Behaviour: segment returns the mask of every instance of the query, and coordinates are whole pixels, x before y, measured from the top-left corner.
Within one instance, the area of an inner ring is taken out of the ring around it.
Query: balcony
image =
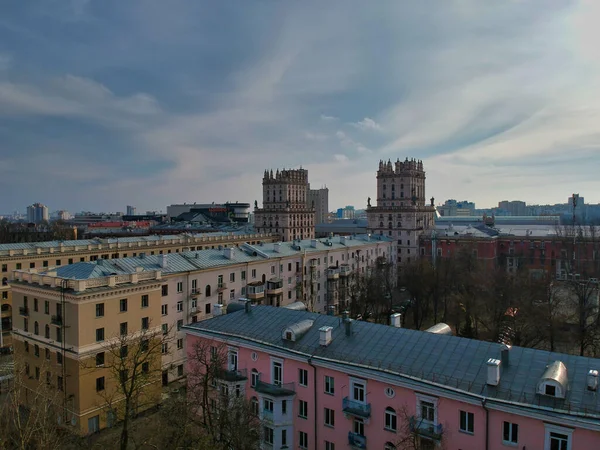
[[[442,424],[435,424],[431,422],[423,420],[420,417],[412,416],[409,422],[410,427],[410,431],[421,436],[429,437],[435,440],[440,440],[442,436],[443,432],[443,428]]]
[[[327,276],[328,280],[336,280],[339,278],[340,270],[338,267],[332,266],[327,269]]]
[[[295,383],[285,383],[273,384],[262,381],[259,380],[255,387],[256,392],[267,395],[275,397],[284,397],[291,396],[295,395]]]
[[[363,403],[353,400],[346,396],[343,400],[343,412],[357,417],[364,418],[369,418],[371,414],[371,407],[370,403]]]
[[[199,311],[197,307],[191,307],[190,312],[191,317],[192,315],[196,315]]]
[[[191,298],[194,299],[198,298],[198,297],[201,293],[199,289],[192,289],[190,295]]]
[[[52,315],[51,318],[51,324],[58,326],[62,326],[63,323],[61,315]]]
[[[236,370],[223,370],[218,373],[217,378],[222,381],[229,382],[234,382],[243,381],[247,380],[247,369],[240,369]]]
[[[350,275],[351,273],[351,267],[348,265],[342,265],[340,268],[340,274],[342,277],[346,277]]]
[[[22,316],[29,316],[29,311],[28,307],[19,307],[19,314]]]
[[[348,435],[348,440],[349,444],[352,448],[359,449],[366,449],[366,437],[362,435],[355,433],[349,432]]]
[[[266,294],[269,295],[278,295],[283,293],[283,280],[277,278],[273,278],[273,279],[267,281],[266,286]]]
[[[218,282],[217,288],[217,292],[222,292],[226,290],[227,288],[227,283],[223,282],[219,283]]]
[[[246,297],[251,300],[260,300],[264,298],[264,294],[265,286],[263,282],[254,282],[247,285],[246,293]]]
[[[264,421],[273,422],[274,420],[274,415],[273,411],[269,410],[263,409],[262,414],[262,418]]]

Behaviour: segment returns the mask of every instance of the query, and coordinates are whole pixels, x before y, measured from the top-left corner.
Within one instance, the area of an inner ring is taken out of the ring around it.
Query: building
[[[377,262],[390,258],[391,241],[384,237],[374,239],[365,235],[349,238],[343,237],[285,243],[242,244],[238,247],[230,247],[150,255],[142,252],[133,257],[105,259],[37,270],[15,270],[12,283],[13,297],[12,321],[14,353],[25,359],[32,371],[43,366],[39,355],[49,355],[54,372],[49,376],[53,383],[60,377],[69,398],[69,408],[81,432],[85,433],[107,426],[110,420],[93,388],[96,379],[107,376],[103,369],[82,371],[78,361],[93,357],[102,350],[101,342],[110,341],[125,329],[130,335],[139,331],[140,324],[150,324],[151,329],[171,334],[161,359],[163,385],[183,377],[186,355],[184,325],[207,319],[244,297],[258,304],[282,306],[301,301],[310,311],[335,312],[348,301],[349,291],[345,289],[352,273],[363,273]],[[97,339],[98,333],[102,333],[103,341]]]
[[[282,236],[283,241],[290,241],[298,239],[312,239],[315,235],[315,208],[307,205],[307,198],[309,189],[308,178],[308,171],[303,169],[277,171],[273,174],[273,170],[264,172],[263,183],[263,207],[259,209],[255,201],[254,224],[257,231],[267,233],[276,233]]]
[[[327,187],[325,187],[318,189],[310,189],[310,183],[307,188],[307,208],[314,208],[315,212],[315,224],[319,224],[328,222],[329,209],[328,206],[328,195],[329,191]]]
[[[451,199],[445,202],[443,206],[437,207],[437,211],[439,212],[441,216],[475,216],[475,203],[466,201],[458,201]]]
[[[34,223],[36,224],[42,222],[47,222],[49,219],[48,208],[44,205],[40,203],[36,203],[27,207],[27,221],[30,223]]]
[[[10,346],[10,333],[12,317],[12,299],[10,283],[15,270],[33,269],[41,271],[47,270],[51,267],[58,267],[75,263],[95,261],[102,259],[126,258],[144,253],[149,256],[154,255],[209,249],[246,243],[255,244],[262,242],[280,241],[279,235],[241,232],[213,232],[215,233],[133,237],[127,237],[115,239],[99,239],[0,244],[0,295],[2,304],[3,346]]]
[[[600,360],[461,338],[437,332],[447,326],[432,328],[428,332],[399,328],[399,315],[392,315],[390,326],[268,306],[251,306],[235,312],[184,327],[190,352],[198,342],[228,352],[228,366],[224,367],[221,392],[242,392],[254,405],[263,422],[263,448],[337,449],[346,448],[401,450],[403,439],[413,435],[420,449],[428,450],[437,448],[501,450],[507,448],[557,450],[600,448],[600,399],[597,394]]]
[[[136,208],[133,206],[129,206],[129,204],[126,208],[126,215],[129,216],[135,216],[136,214]]]
[[[368,227],[367,218],[363,219],[335,219],[328,223],[316,224],[315,229],[316,237],[326,237],[334,235],[347,236],[367,233]]]
[[[190,221],[197,215],[203,215],[208,221],[215,222],[225,222],[248,223],[251,205],[249,203],[229,202],[222,204],[215,204],[214,202],[210,204],[186,204],[175,204],[167,206],[167,220],[172,221]]]
[[[502,212],[506,212],[508,215],[515,216],[524,216],[528,215],[528,210],[525,202],[516,200],[518,201],[502,201],[498,203],[498,207]]]
[[[426,205],[425,196],[425,174],[422,161],[407,158],[403,163],[398,160],[394,163],[380,161],[377,176],[377,206],[372,206],[369,199],[367,208],[368,228],[371,233],[387,236],[397,241],[397,263],[409,262],[419,256],[419,237],[433,228],[435,223],[435,210],[432,197],[430,205]]]
[[[337,209],[337,218],[340,219],[355,219],[356,212],[354,206],[347,205],[346,207]]]

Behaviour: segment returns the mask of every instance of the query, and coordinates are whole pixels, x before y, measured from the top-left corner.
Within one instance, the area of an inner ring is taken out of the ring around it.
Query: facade
[[[136,208],[133,206],[128,205],[126,208],[126,215],[129,216],[135,216],[136,214]]]
[[[525,202],[516,200],[518,201],[502,201],[498,203],[498,209],[502,210],[512,216],[524,216],[528,215],[527,207]]]
[[[12,304],[11,283],[14,270],[35,269],[41,271],[47,270],[51,267],[57,267],[82,262],[96,261],[102,259],[126,258],[144,253],[150,256],[155,255],[215,248],[241,244],[279,241],[280,236],[268,234],[236,232],[238,233],[214,233],[117,238],[119,239],[98,239],[4,244],[0,244],[0,294],[2,309],[3,346],[9,346],[12,315]]]
[[[34,223],[47,222],[49,219],[48,208],[44,205],[40,203],[36,203],[27,207],[27,221],[30,223]]]
[[[446,201],[443,205],[437,208],[437,210],[441,216],[475,216],[475,203],[466,201],[458,201],[451,199]]]
[[[255,306],[185,327],[188,334],[186,344],[190,355],[198,342],[226,350],[230,356],[224,373],[238,373],[237,385],[254,404],[263,422],[263,448],[336,449],[340,448],[402,450],[407,437],[414,437],[420,449],[476,449],[502,450],[508,448],[551,450],[600,448],[600,400],[597,394],[600,360],[517,347],[509,348],[501,345],[440,334],[406,329],[281,308]]]
[[[426,204],[425,195],[425,172],[421,161],[407,159],[403,162],[396,161],[393,165],[391,161],[386,162],[380,161],[377,176],[377,205],[372,207],[369,200],[367,210],[369,232],[376,234],[384,235],[397,241],[397,263],[401,265],[419,257],[419,237],[434,228],[435,222],[435,209],[432,198],[430,206]]]
[[[309,193],[308,171],[304,169],[291,170],[272,171],[265,171],[263,179],[263,206],[260,210],[255,201],[254,220],[255,229],[259,232],[280,234],[283,241],[301,240],[315,238],[315,207],[307,205],[308,191]]]
[[[328,195],[329,191],[327,187],[322,188],[318,189],[310,189],[310,185],[309,183],[307,194],[307,201],[306,203],[308,208],[315,208],[315,224],[319,224],[328,222],[329,209],[328,204]]]
[[[352,272],[362,273],[380,259],[390,258],[391,241],[385,237],[374,239],[366,235],[349,238],[343,237],[287,243],[242,244],[238,247],[231,247],[152,255],[141,252],[138,256],[78,263],[40,270],[16,270],[12,281],[13,299],[12,317],[15,355],[25,358],[32,370],[41,367],[42,356],[48,354],[54,371],[50,376],[53,383],[59,379],[67,384],[64,392],[75,397],[70,408],[82,433],[105,427],[110,422],[109,411],[100,404],[101,394],[93,395],[92,381],[107,374],[102,369],[82,372],[78,362],[101,352],[102,342],[95,340],[94,330],[102,327],[106,342],[114,338],[123,322],[128,333],[136,333],[141,323],[149,323],[152,329],[168,334],[168,341],[161,359],[162,381],[165,385],[183,377],[186,356],[183,326],[210,318],[241,297],[246,298],[257,304],[284,306],[300,301],[312,310],[325,313],[346,305],[348,292],[343,289]],[[65,309],[60,310],[62,289],[63,284],[66,288],[64,297]],[[102,316],[96,315],[96,305],[102,304]],[[56,352],[61,352],[62,365],[56,363]],[[127,305],[124,312],[120,305],[124,300]]]
[[[337,218],[340,219],[355,219],[355,207],[350,205],[343,208],[338,208],[337,213]]]

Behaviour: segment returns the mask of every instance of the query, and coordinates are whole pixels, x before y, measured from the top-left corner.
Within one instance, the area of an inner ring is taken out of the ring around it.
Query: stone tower
[[[395,239],[397,244],[397,263],[401,265],[413,261],[419,257],[419,237],[435,227],[435,208],[433,204],[433,199],[428,203],[425,196],[425,174],[422,161],[408,158],[403,162],[397,159],[396,163],[380,161],[377,173],[377,193],[376,206],[372,206],[370,200],[367,207],[368,229],[370,233],[384,235]]]
[[[309,186],[307,169],[295,169],[297,170],[265,171],[263,178],[263,206],[260,210],[255,204],[255,227],[258,232],[280,233],[283,241],[291,241],[295,239],[312,239],[315,235],[315,209],[313,205],[307,205],[307,195]]]

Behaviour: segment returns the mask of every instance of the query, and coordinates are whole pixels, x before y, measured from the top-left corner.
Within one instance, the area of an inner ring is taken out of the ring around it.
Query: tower
[[[377,173],[377,206],[367,206],[368,229],[370,233],[385,235],[396,240],[397,246],[397,264],[402,265],[418,258],[420,236],[435,227],[435,209],[432,198],[430,204],[426,204],[425,191],[425,174],[422,161],[408,158],[403,162],[397,159],[396,163],[380,161]]]
[[[282,235],[282,241],[290,241],[296,239],[314,239],[315,213],[315,206],[307,204],[308,182],[308,172],[304,169],[294,169],[296,170],[265,171],[263,178],[263,207],[259,208],[255,203],[255,227],[258,232],[275,233]]]

